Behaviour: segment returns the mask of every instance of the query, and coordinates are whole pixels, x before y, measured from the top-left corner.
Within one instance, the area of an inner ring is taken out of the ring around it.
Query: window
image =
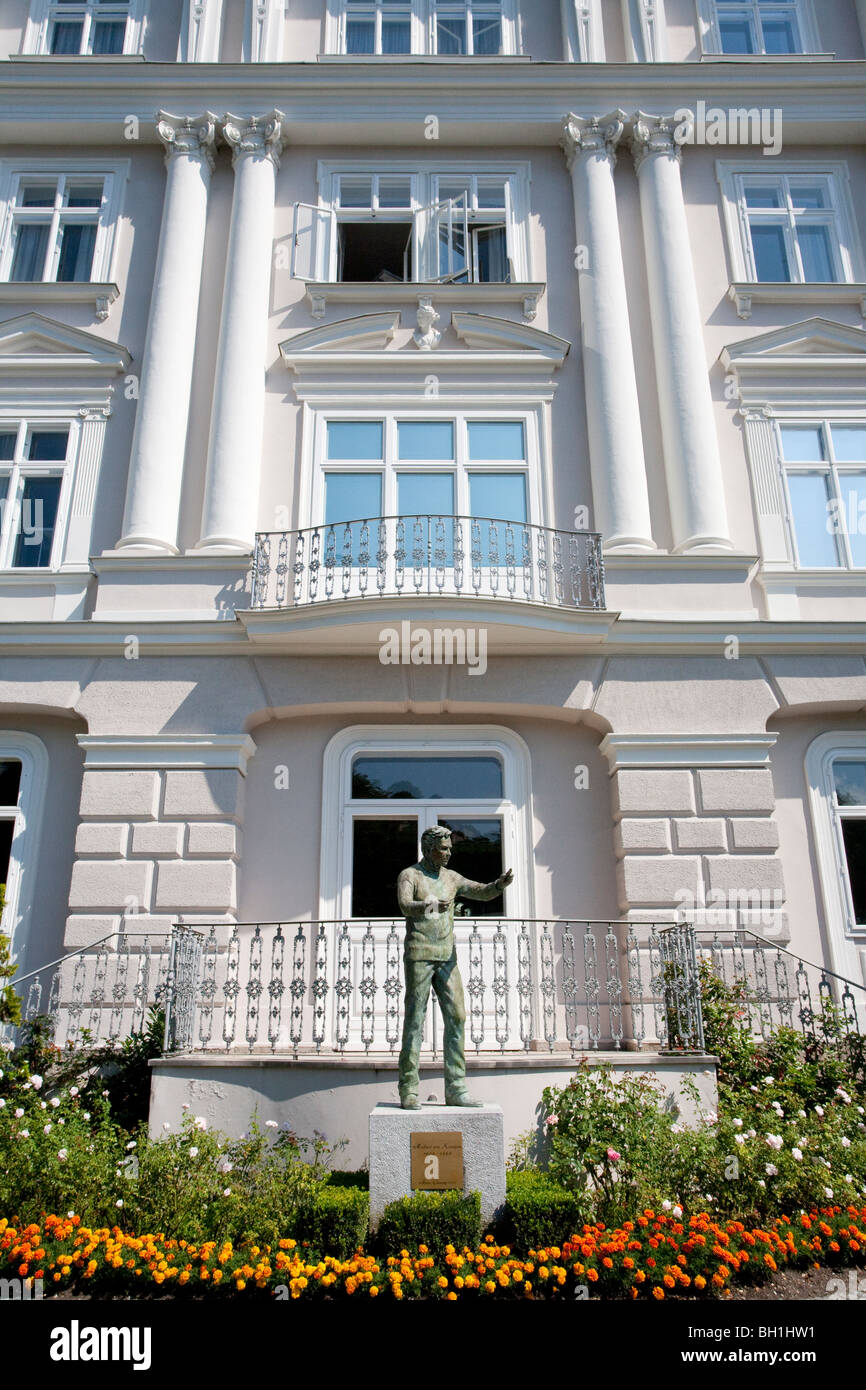
[[[698,0],[705,49],[732,56],[751,56],[755,55],[782,56],[817,51],[818,41],[811,0]]]
[[[845,165],[791,164],[768,172],[765,164],[736,165],[721,160],[716,168],[722,186],[734,281],[762,285],[808,285],[853,283],[860,279],[861,257]]]
[[[24,42],[24,53],[48,54],[60,57],[83,56],[110,56],[139,53],[143,28],[142,15],[144,0],[32,0],[30,16]]]
[[[517,17],[515,0],[342,0],[337,13],[331,18],[327,43],[328,51],[358,56],[438,55],[444,57],[491,57],[517,53]]]
[[[33,891],[36,878],[38,842],[48,771],[48,757],[44,744],[32,734],[0,731],[0,888],[3,894],[1,925],[4,933],[11,938],[13,955],[21,964],[26,931],[31,916]]]
[[[834,799],[836,820],[841,843],[842,859],[848,891],[851,920],[856,927],[866,927],[866,759],[849,759],[843,755],[833,762]]]
[[[321,205],[295,204],[291,274],[306,279],[332,282],[517,283],[528,276],[528,239],[526,235],[528,175],[516,172],[422,171],[395,168],[386,172],[332,170],[324,175]]]
[[[20,760],[3,757],[0,761],[0,891],[5,902],[7,884],[12,856],[12,847],[20,815],[18,802],[22,768]]]
[[[795,563],[800,569],[866,568],[866,424],[823,421],[809,424],[784,424],[780,426],[780,440]]]
[[[40,159],[23,168],[5,168],[5,230],[0,258],[0,280],[10,282],[103,283],[109,280],[122,177],[114,165],[110,172],[104,161],[97,161],[92,167],[63,169]]]
[[[866,736],[861,729],[844,732],[836,731],[821,735],[810,744],[806,754],[805,765],[825,915],[830,967],[846,979],[866,983],[863,951],[866,946]]]
[[[60,505],[65,504],[71,470],[69,464],[71,451],[69,426],[32,425],[23,420],[16,426],[0,423],[0,569],[52,569],[59,565],[61,548]]]

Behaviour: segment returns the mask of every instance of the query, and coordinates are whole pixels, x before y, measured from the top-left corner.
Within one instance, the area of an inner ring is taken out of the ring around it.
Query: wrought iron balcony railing
[[[277,610],[358,598],[441,597],[472,597],[518,601],[559,608],[601,611],[605,605],[601,535],[589,532],[564,532],[522,522],[460,516],[430,515],[402,515],[328,524],[297,531],[258,533],[251,568],[252,610]]]

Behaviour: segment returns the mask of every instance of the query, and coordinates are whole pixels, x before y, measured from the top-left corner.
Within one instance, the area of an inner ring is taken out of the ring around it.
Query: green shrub
[[[0,1024],[19,1024],[21,1017],[21,1002],[12,985],[5,982],[12,978],[17,968],[10,960],[9,945],[9,938],[0,933]],[[2,918],[5,899],[5,884],[0,884],[0,918]]]
[[[326,1175],[328,1184],[332,1187],[338,1187],[359,1188],[369,1192],[369,1171],[366,1169],[346,1170],[330,1169]]]
[[[349,1258],[366,1243],[369,1214],[369,1194],[361,1188],[328,1183],[315,1194],[311,1205],[298,1214],[291,1233],[296,1240],[308,1242],[311,1247],[343,1259]]]
[[[392,1254],[404,1248],[414,1253],[422,1243],[434,1254],[443,1252],[449,1243],[459,1251],[465,1246],[476,1247],[481,1235],[480,1195],[474,1192],[465,1197],[459,1192],[431,1192],[405,1197],[386,1206],[375,1235],[375,1247],[386,1254]]]
[[[583,1225],[593,1219],[592,1202],[588,1191],[575,1191],[558,1186],[547,1174],[537,1171],[516,1171],[507,1174],[507,1196],[505,1216],[502,1225],[502,1238],[515,1248],[524,1251],[535,1248],[555,1246],[582,1230]]]

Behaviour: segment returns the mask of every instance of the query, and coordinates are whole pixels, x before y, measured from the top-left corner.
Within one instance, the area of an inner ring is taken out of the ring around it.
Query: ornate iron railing
[[[605,605],[601,535],[589,532],[564,532],[522,522],[446,515],[404,515],[359,520],[292,531],[257,534],[250,577],[253,610],[276,610],[351,599],[435,596],[504,599],[572,609],[603,610]]]
[[[400,1043],[403,990],[402,949],[405,927],[400,921],[325,921],[175,928],[168,996],[167,1046],[181,1051],[239,1050],[299,1055],[306,1053],[395,1053]],[[651,943],[642,945],[628,928],[615,923],[482,918],[455,922],[457,949],[467,1000],[467,1051],[540,1051],[581,1053],[654,1043],[679,1050],[702,1051],[700,1000],[693,933],[685,926],[651,928]],[[438,1015],[431,1001],[425,1044],[426,1052],[436,1054]]]
[[[144,1030],[149,1010],[165,1004],[168,980],[170,936],[117,932],[12,980],[22,1004],[22,1023],[43,1019],[57,1047],[91,1047],[120,1044],[125,1038]],[[13,1043],[20,1039],[21,1027],[4,1030]]]

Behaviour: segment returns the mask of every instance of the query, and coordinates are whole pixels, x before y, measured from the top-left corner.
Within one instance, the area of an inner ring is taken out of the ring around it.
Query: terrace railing
[[[251,606],[253,610],[279,610],[355,599],[435,596],[503,599],[570,609],[604,610],[605,600],[601,535],[589,532],[566,532],[515,521],[442,515],[401,515],[322,525],[301,530],[257,534],[251,570]]]

